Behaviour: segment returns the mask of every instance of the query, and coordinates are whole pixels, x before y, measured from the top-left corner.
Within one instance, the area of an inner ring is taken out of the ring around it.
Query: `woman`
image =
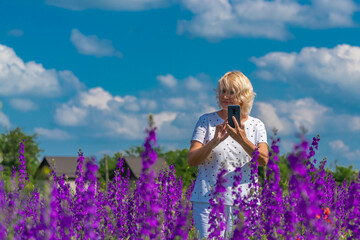
[[[205,114],[200,117],[193,132],[190,149],[188,153],[188,162],[189,166],[199,166],[198,174],[191,199],[193,203],[193,213],[195,228],[199,233],[201,239],[209,235],[208,230],[210,226],[208,223],[210,210],[209,207],[209,197],[211,190],[215,185],[217,175],[221,167],[225,167],[228,171],[225,177],[227,181],[226,185],[225,202],[226,217],[227,231],[223,233],[227,236],[232,230],[232,213],[233,197],[231,193],[235,168],[241,165],[242,177],[241,185],[242,195],[249,193],[248,185],[250,182],[250,166],[251,154],[257,147],[259,151],[259,156],[258,161],[260,166],[266,166],[268,161],[268,155],[267,136],[264,124],[258,119],[249,116],[252,106],[255,94],[249,79],[239,71],[227,72],[219,81],[216,95],[220,109],[219,111]],[[240,105],[241,111],[241,123],[238,123],[234,116],[235,128],[233,128],[227,123],[228,110],[227,112],[228,105]]]

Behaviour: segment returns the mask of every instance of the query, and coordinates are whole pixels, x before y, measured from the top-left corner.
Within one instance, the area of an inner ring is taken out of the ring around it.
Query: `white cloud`
[[[120,96],[115,96],[102,88],[98,87],[81,91],[67,102],[61,105],[56,109],[54,117],[55,121],[60,125],[67,126],[76,126],[80,125],[94,136],[100,138],[106,136],[132,140],[144,138],[144,131],[147,126],[149,112],[153,114],[155,123],[158,128],[159,137],[163,139],[181,139],[188,138],[186,131],[190,135],[197,120],[193,113],[203,114],[207,111],[213,111],[217,109],[211,106],[210,96],[208,91],[211,87],[211,82],[206,81],[206,77],[202,76],[202,80],[201,84],[206,83],[202,93],[187,90],[189,83],[196,84],[197,78],[193,77],[187,78],[177,83],[177,87],[169,90],[168,85],[162,85],[161,89],[158,88],[144,92],[141,98],[130,95]],[[216,102],[214,97],[213,102]]]
[[[123,103],[124,101],[122,98],[118,97],[113,98],[110,93],[104,90],[100,87],[96,87],[96,88],[89,89],[88,92],[81,92],[79,93],[80,101],[81,105],[85,107],[95,107],[102,110],[110,110],[110,106],[109,108],[108,103],[111,99],[120,103]]]
[[[341,153],[349,151],[349,147],[347,145],[346,146],[342,140],[338,139],[339,140],[330,141],[329,144],[330,147],[333,152],[343,152]]]
[[[122,58],[122,54],[121,52],[116,50],[113,46],[112,41],[111,41],[107,39],[99,39],[97,36],[93,35],[87,36],[83,34],[78,30],[77,29],[73,29],[71,35],[70,41],[71,39],[71,41],[77,49],[79,53],[86,55],[93,55],[97,57],[108,57],[115,56],[121,58]]]
[[[144,134],[145,128],[148,128],[148,117],[149,113],[137,114],[131,113],[117,112],[113,113],[105,118],[101,117],[98,119],[92,121],[98,123],[97,128],[101,129],[101,132],[97,133],[98,136],[120,137],[124,139],[132,140],[139,139],[144,139]],[[157,128],[157,136],[162,139],[184,139],[184,134],[183,136],[184,131],[172,125],[178,114],[177,112],[168,112],[164,111],[162,112],[153,114],[154,123]]]
[[[324,116],[330,111],[330,109],[318,103],[312,98],[306,98],[288,102],[282,101],[278,101],[278,108],[280,113],[284,114],[288,113],[290,118],[294,123],[296,128],[299,129],[302,125],[306,128],[311,132],[315,131],[315,127],[319,125],[323,120]]]
[[[330,140],[329,145],[331,149],[334,153],[338,153],[347,158],[348,160],[353,161],[358,160],[358,159],[360,155],[360,150],[358,149],[351,151],[349,146],[345,144],[342,140],[338,139],[338,140],[331,141]]]
[[[161,75],[157,76],[157,80],[159,81],[165,86],[172,88],[176,86],[178,81],[177,80],[173,75],[169,74],[163,76]]]
[[[327,121],[327,117],[331,114],[331,109],[328,108],[318,103],[311,98],[298,99],[300,100],[284,101],[276,100],[269,103],[258,102],[254,104],[259,112],[260,118],[264,121],[267,128],[271,128],[276,127],[279,131],[279,133],[286,135],[293,133],[294,130],[299,131],[301,127],[305,127],[310,133],[314,133],[316,131],[322,130],[323,128],[324,121]]]
[[[180,110],[180,109],[184,110],[188,107],[185,99],[180,97],[176,98],[171,98],[167,99],[166,103],[169,107],[170,108],[174,109],[175,110]]]
[[[67,103],[65,103],[58,107],[55,112],[54,118],[57,123],[63,126],[76,126],[80,125],[93,126],[99,126],[99,129],[105,129],[108,131],[107,135],[114,135],[114,133],[121,134],[127,134],[132,138],[135,136],[139,136],[138,131],[132,130],[134,122],[128,119],[130,116],[137,118],[134,114],[141,110],[156,109],[156,101],[147,99],[142,99],[140,100],[134,96],[128,95],[123,97],[111,95],[109,92],[100,87],[96,87],[88,90],[79,92],[76,96]],[[110,129],[110,127],[111,127],[117,130]],[[122,125],[126,122],[127,125]]]
[[[256,64],[258,68],[255,73],[266,80],[275,80],[290,81],[293,79],[314,79],[319,82],[333,85],[347,91],[359,93],[360,85],[360,47],[343,44],[344,45],[339,45],[331,49],[325,48],[305,47],[298,53],[275,52],[269,53],[262,57],[251,59]]]
[[[85,84],[79,81],[79,80],[71,71],[65,70],[63,71],[59,71],[58,74],[60,81],[61,79],[60,83],[64,86],[61,87],[66,90],[69,89],[73,89],[77,91],[79,91],[86,88]]]
[[[353,151],[347,152],[344,154],[347,159],[353,161],[358,161],[360,154],[360,150],[358,149],[357,149]]]
[[[351,117],[349,122],[350,122],[349,126],[352,130],[356,131],[360,130],[360,117],[356,116],[352,117]]]
[[[134,96],[128,95],[123,97],[117,96],[113,96],[107,91],[100,87],[96,87],[79,93],[77,97],[79,104],[81,108],[87,108],[91,107],[95,108],[99,110],[103,110],[112,111],[121,108],[131,112],[137,112],[142,108],[149,110],[154,110],[156,107],[156,102],[152,100],[144,99],[140,100]]]
[[[340,2],[336,0],[312,0],[310,4],[302,5],[295,0],[279,0],[275,1],[259,0],[238,0],[234,1],[224,0],[183,0],[183,5],[195,15],[190,21],[184,20],[178,22],[178,33],[183,33],[188,32],[193,35],[203,37],[214,40],[240,35],[254,37],[262,37],[274,39],[285,39],[290,37],[288,30],[288,26],[303,27],[313,29],[321,29],[341,26],[346,27],[354,25],[352,18],[353,14],[360,8],[351,0],[344,0]]]
[[[59,129],[47,129],[39,127],[40,128],[35,128],[35,132],[39,135],[45,138],[57,140],[66,140],[71,138],[71,135],[64,131]]]
[[[4,127],[8,127],[7,128],[11,127],[10,121],[8,116],[2,112],[0,112],[0,125]]]
[[[56,95],[60,92],[59,85],[56,72],[54,69],[48,70],[44,69],[43,66],[32,61],[25,63],[16,55],[13,49],[6,46],[0,44],[0,95],[6,96],[26,94],[33,95],[40,95],[47,96]]]
[[[126,138],[127,139],[139,139],[143,138],[145,126],[147,122],[146,116],[143,116],[131,114],[116,114],[116,115],[111,117],[113,118],[106,120],[105,118],[104,125],[101,127],[106,130],[101,134],[104,134],[110,136],[121,136]]]
[[[157,104],[155,100],[144,99],[140,99],[140,104],[143,109],[147,109],[148,111],[152,111],[156,109],[157,108]]]
[[[172,123],[170,122],[174,121],[177,115],[177,113],[173,112],[162,112],[158,114],[153,114],[155,126],[157,126],[159,130],[164,123],[168,122]]]
[[[268,130],[269,131],[274,128],[275,128],[281,133],[286,135],[290,133],[291,131],[291,123],[285,118],[281,118],[277,115],[276,110],[276,108],[272,105],[268,103],[260,102],[256,102],[258,103],[255,103],[259,111],[259,117],[264,120],[266,126]]]
[[[87,1],[79,0],[46,0],[47,4],[72,10],[96,9],[99,9],[115,11],[138,11],[159,8],[169,6],[172,0],[104,0],[100,1],[96,0],[85,0]]]
[[[131,112],[138,112],[140,109],[140,107],[138,103],[138,99],[134,96],[126,95],[124,98],[124,106],[123,104],[124,109],[125,109]]]
[[[199,91],[203,90],[202,85],[202,84],[198,79],[191,76],[186,79],[185,78],[186,84],[186,88],[187,86],[188,90],[195,91]]]
[[[72,10],[97,9],[116,11],[139,11],[167,7],[172,5],[178,3],[194,14],[191,20],[180,20],[178,23],[178,34],[189,33],[195,36],[203,37],[211,40],[215,40],[237,36],[262,37],[274,39],[283,39],[290,38],[291,34],[288,30],[289,27],[298,27],[314,29],[323,29],[337,27],[350,27],[355,25],[352,19],[355,12],[359,11],[358,5],[352,0],[310,0],[310,2],[302,5],[296,0],[278,0],[274,1],[260,0],[237,0],[233,1],[227,0],[183,0],[179,1],[173,0],[105,0],[101,1],[95,0],[46,0],[47,4]]]
[[[73,126],[84,125],[85,123],[85,118],[87,117],[88,113],[86,109],[81,108],[74,106],[69,105],[67,104],[63,104],[62,106],[56,109],[56,112],[54,117],[56,122],[61,125],[66,126]]]
[[[24,32],[23,34],[23,30],[19,29],[13,29],[6,32],[8,33],[6,33],[8,36],[19,37],[23,36]]]
[[[30,111],[38,109],[38,105],[33,102],[30,100],[26,99],[22,99],[14,98],[15,99],[10,99],[9,104],[16,109],[26,112],[26,111]]]
[[[25,62],[17,56],[13,49],[0,44],[0,96],[20,96],[25,97],[23,95],[41,97],[57,97],[66,92],[72,90],[78,90],[85,87],[85,85],[79,81],[73,73],[67,70],[63,71],[57,71],[54,69],[46,69],[40,64],[33,61]]]
[[[214,112],[218,110],[218,109],[212,106],[210,106],[206,105],[205,107],[204,105],[204,112]],[[197,114],[199,113],[195,114],[196,118],[198,118],[203,114]]]
[[[352,134],[360,130],[360,128],[356,125],[360,118],[359,116],[346,114],[339,114],[331,108],[323,105],[311,98],[304,98],[302,99],[286,101],[280,100],[274,100],[266,103],[264,102],[254,102],[254,109],[261,120],[263,120],[268,131],[275,127],[279,130],[279,134],[285,136],[299,131],[302,126],[311,134],[325,133],[327,134],[345,134],[343,133]]]

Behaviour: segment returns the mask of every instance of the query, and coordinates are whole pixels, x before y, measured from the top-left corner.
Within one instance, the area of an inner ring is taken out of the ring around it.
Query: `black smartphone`
[[[232,118],[232,116],[235,116],[236,120],[241,128],[240,115],[241,112],[240,105],[228,105],[228,122],[231,127],[235,128],[235,126],[234,122]]]

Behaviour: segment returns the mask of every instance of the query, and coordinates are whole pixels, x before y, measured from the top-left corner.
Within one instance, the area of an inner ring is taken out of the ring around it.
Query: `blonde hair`
[[[218,82],[218,85],[216,90],[216,94],[217,102],[220,108],[219,100],[219,96],[223,89],[230,90],[234,91],[235,96],[242,105],[241,113],[245,115],[249,115],[251,111],[255,95],[257,95],[253,91],[252,85],[250,81],[244,74],[239,71],[232,71],[227,73],[223,76],[222,76]]]

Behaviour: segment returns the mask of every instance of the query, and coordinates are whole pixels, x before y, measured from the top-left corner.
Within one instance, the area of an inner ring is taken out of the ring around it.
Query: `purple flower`
[[[274,137],[272,137],[272,141],[271,148],[272,152],[269,152],[269,159],[267,167],[268,169],[266,174],[267,174],[262,192],[261,201],[263,203],[261,207],[261,212],[266,216],[267,216],[264,224],[264,228],[269,240],[276,239],[278,234],[282,234],[281,224],[281,220],[283,217],[284,212],[283,211],[284,204],[282,194],[282,190],[279,184],[280,180],[280,171],[278,166],[275,162],[279,162],[278,153],[279,155],[279,148],[276,144],[281,140],[278,138],[276,138],[276,132]]]
[[[209,215],[209,222],[210,226],[208,230],[210,239],[214,238],[217,239],[225,239],[222,235],[227,228],[227,224],[225,222],[226,217],[225,208],[225,204],[224,206],[225,200],[224,193],[227,191],[224,185],[227,181],[224,175],[228,172],[223,167],[218,173],[216,182],[215,189],[213,189],[211,193],[211,197],[209,201],[210,205],[210,209],[211,211]]]
[[[143,163],[142,173],[138,182],[135,191],[139,192],[134,196],[137,207],[138,206],[135,219],[136,224],[140,226],[140,230],[137,235],[138,238],[145,238],[156,239],[159,234],[159,222],[158,215],[162,208],[159,203],[159,192],[156,190],[157,186],[155,182],[155,172],[149,168],[157,161],[157,155],[154,149],[153,150],[153,145],[156,145],[156,127],[152,128],[152,117],[150,114],[149,120],[150,124],[150,129],[145,129],[148,134],[146,138],[144,145],[144,152],[141,154],[142,158],[142,165]]]
[[[85,181],[87,185],[87,189],[84,193],[83,200],[82,204],[84,205],[84,219],[83,223],[84,237],[86,239],[97,239],[99,234],[98,231],[100,219],[97,218],[97,210],[98,206],[96,200],[97,200],[96,195],[96,187],[98,184],[96,176],[97,171],[99,167],[94,163],[96,162],[95,158],[90,158],[92,159],[86,163],[87,170],[85,176]]]
[[[77,166],[75,175],[76,193],[80,193],[83,192],[84,188],[83,177],[83,164],[84,160],[83,153],[82,154],[81,149],[79,149],[77,162]]]
[[[23,189],[25,186],[26,181],[30,180],[28,178],[28,176],[26,170],[26,165],[25,158],[24,153],[25,155],[25,148],[24,144],[25,142],[25,138],[21,143],[20,141],[19,158],[20,163],[19,168],[19,189]]]

